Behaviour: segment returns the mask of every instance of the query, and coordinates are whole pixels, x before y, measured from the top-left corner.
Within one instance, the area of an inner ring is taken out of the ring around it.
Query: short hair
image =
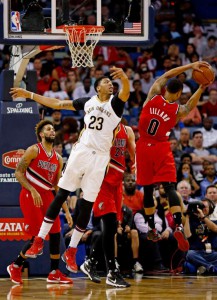
[[[178,182],[177,187],[177,191],[179,189],[181,184],[184,183],[186,184],[189,190],[191,190],[191,186],[190,183],[185,180],[181,180],[183,181]]]
[[[217,190],[217,186],[214,184],[210,184],[212,185],[207,186],[206,191],[206,195],[208,190],[210,188],[216,188]]]
[[[201,131],[197,130],[193,132],[193,133],[192,135],[193,139],[196,134],[200,134],[203,135]]]
[[[177,79],[173,79],[169,81],[167,85],[167,91],[170,93],[174,94],[182,90],[183,90],[183,85],[181,81]]]
[[[191,163],[192,161],[192,156],[188,153],[184,153],[183,155],[182,153],[181,160],[180,158],[181,162],[182,162],[184,158],[188,157],[189,158],[190,158]]]
[[[47,124],[54,126],[52,121],[51,121],[47,119],[43,120],[40,121],[40,122],[36,124],[35,131],[37,138],[38,142],[41,142],[42,140],[41,136],[40,135],[40,134],[43,130],[44,126],[49,125]]]
[[[107,76],[103,76],[97,79],[96,80],[94,83],[94,88],[97,93],[97,88],[98,86],[104,78],[109,78]]]

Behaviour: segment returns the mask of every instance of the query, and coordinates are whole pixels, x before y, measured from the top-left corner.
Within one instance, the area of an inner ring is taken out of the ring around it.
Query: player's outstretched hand
[[[10,91],[10,93],[13,99],[20,97],[25,98],[29,98],[30,96],[30,92],[27,91],[27,90],[20,88],[11,88]]]
[[[192,64],[192,69],[195,70],[200,71],[198,72],[204,73],[202,72],[204,71],[199,68],[203,66],[206,67],[210,67],[210,64],[208,62],[204,61],[198,61]]]
[[[111,72],[110,74],[113,80],[118,79],[127,78],[127,77],[122,68],[117,68],[114,66],[110,68],[110,72]]]

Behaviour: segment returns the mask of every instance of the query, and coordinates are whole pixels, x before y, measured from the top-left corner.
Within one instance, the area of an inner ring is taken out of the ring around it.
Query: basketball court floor
[[[203,300],[210,300],[217,299],[217,277],[193,276],[175,276],[165,275],[161,276],[145,276],[127,280],[132,284],[130,288],[119,289],[110,287],[105,284],[105,278],[102,278],[102,282],[98,284],[92,282],[85,277],[78,277],[74,278],[74,285],[47,284],[46,279],[44,278],[36,278],[24,279],[24,285],[13,285],[8,278],[0,279],[0,300],[6,299],[11,300],[33,299],[37,300],[48,299],[60,299],[64,300],[68,299],[79,300],[87,300],[91,299],[96,300],[111,300],[115,299],[120,300],[130,300],[159,299],[175,300],[182,299],[186,300],[190,299]]]

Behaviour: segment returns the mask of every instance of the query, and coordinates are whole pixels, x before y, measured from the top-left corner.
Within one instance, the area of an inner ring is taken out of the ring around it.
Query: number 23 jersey
[[[174,127],[177,121],[177,115],[179,107],[178,103],[168,103],[162,95],[155,95],[143,108],[140,117],[139,124],[139,128],[140,138],[150,143],[163,142],[168,140],[170,134],[170,130]]]
[[[117,127],[120,122],[123,111],[124,106],[124,102],[120,100],[117,96],[112,95],[108,101],[103,102],[99,100],[98,96],[94,96],[89,99],[80,99],[74,101],[73,104],[76,110],[82,108],[81,105],[77,106],[75,102],[79,101],[79,102],[83,101],[83,108],[85,112],[84,121],[85,125],[83,130],[80,135],[79,142],[83,144],[89,148],[97,150],[104,152],[109,152],[115,137],[117,131]]]

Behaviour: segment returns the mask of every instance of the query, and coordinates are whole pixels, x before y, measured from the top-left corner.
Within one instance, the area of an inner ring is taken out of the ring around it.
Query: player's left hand
[[[122,68],[117,68],[114,66],[110,68],[111,73],[110,74],[110,75],[114,81],[116,79],[127,78],[127,77]]]
[[[71,212],[66,212],[65,215],[67,222],[70,228],[72,227],[73,223],[72,217],[70,213]]]

